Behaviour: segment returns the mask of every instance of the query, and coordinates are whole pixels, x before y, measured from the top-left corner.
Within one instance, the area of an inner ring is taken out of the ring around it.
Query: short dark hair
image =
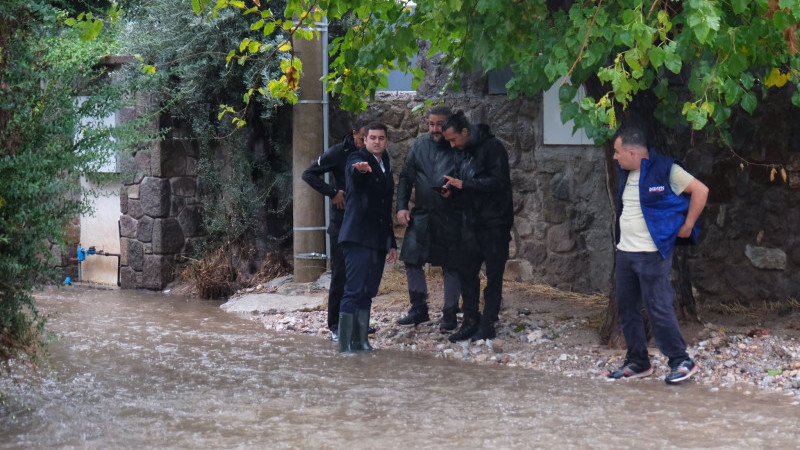
[[[386,125],[380,122],[374,121],[369,123],[366,127],[366,131],[367,133],[372,130],[380,130],[384,131],[385,134],[388,135],[388,129]]]
[[[362,118],[355,121],[353,127],[353,131],[358,132],[366,128],[371,122],[371,120]]]
[[[619,138],[622,145],[626,146],[641,147],[646,149],[648,148],[647,137],[643,129],[637,126],[632,125],[624,126],[624,125],[618,129],[613,138],[612,145]]]
[[[469,129],[470,124],[462,110],[458,110],[457,112],[448,116],[442,127],[442,131],[452,128],[456,131],[460,133],[463,129]]]
[[[432,108],[428,110],[428,116],[434,115],[439,116],[443,116],[448,117],[452,114],[452,110],[448,107],[443,105],[439,105]]]

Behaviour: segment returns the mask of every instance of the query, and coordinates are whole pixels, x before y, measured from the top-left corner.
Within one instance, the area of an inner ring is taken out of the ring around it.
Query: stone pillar
[[[124,185],[120,197],[122,215],[119,220],[121,245],[120,270],[121,287],[128,289],[163,289],[176,275],[175,270],[185,254],[191,253],[194,240],[201,239],[205,232],[203,224],[203,210],[197,186],[197,162],[200,151],[185,124],[162,117],[151,126],[169,128],[170,132],[163,141],[146,143],[134,155],[123,160]],[[137,110],[122,110],[123,120],[133,120],[147,112],[147,102]]]
[[[299,85],[299,100],[293,110],[293,138],[292,142],[293,154],[293,177],[294,277],[296,282],[307,282],[316,280],[326,267],[326,260],[311,254],[326,254],[324,207],[324,198],[301,179],[302,172],[323,152],[323,88],[320,79],[322,75],[322,43],[320,38],[313,40],[296,40],[295,45],[295,53],[303,62],[303,69]]]

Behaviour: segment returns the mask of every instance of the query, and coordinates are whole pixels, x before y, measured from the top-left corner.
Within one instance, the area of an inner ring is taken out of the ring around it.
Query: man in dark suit
[[[330,198],[330,220],[327,232],[330,236],[330,253],[331,275],[328,298],[328,326],[333,342],[338,341],[338,327],[339,311],[345,283],[345,264],[341,248],[338,243],[339,233],[344,214],[346,185],[345,170],[347,157],[353,152],[363,147],[367,121],[360,120],[356,123],[351,132],[345,136],[341,142],[329,148],[303,172],[302,179],[318,192]],[[333,179],[328,183],[320,178],[327,173],[332,173]]]
[[[392,263],[397,259],[396,244],[393,232],[392,207],[394,184],[389,158],[385,151],[388,145],[387,127],[378,121],[368,124],[364,147],[348,155],[346,170],[346,183],[345,212],[339,236],[345,260],[346,278],[339,318],[339,343],[340,353],[372,349],[367,340],[372,299],[378,291],[385,263]]]

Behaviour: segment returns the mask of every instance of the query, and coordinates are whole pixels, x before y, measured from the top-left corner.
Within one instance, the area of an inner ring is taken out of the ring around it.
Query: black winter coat
[[[345,164],[349,154],[356,150],[352,134],[347,134],[340,143],[330,147],[302,173],[302,179],[318,192],[333,199],[339,189],[346,192]],[[333,237],[337,238],[344,215],[344,210],[338,209],[331,201],[330,206],[330,221],[327,232]],[[334,176],[330,183],[324,182],[320,177],[329,172]]]
[[[512,192],[507,151],[502,144],[491,132],[487,125],[481,124],[469,128],[470,139],[465,149],[456,153],[456,178],[463,181],[463,188],[453,197],[464,208],[464,222],[468,230],[477,231],[495,228],[511,229],[514,218]]]
[[[410,150],[399,178],[397,198],[397,210],[408,210],[413,186],[414,190],[414,206],[411,210],[411,221],[404,236],[400,259],[412,265],[422,265],[426,262],[436,266],[453,266],[457,261],[460,238],[461,216],[461,208],[455,203],[444,198],[433,188],[443,186],[446,182],[444,175],[453,175],[455,170],[455,152],[447,141],[442,139],[437,143],[428,135],[422,135],[414,144]]]

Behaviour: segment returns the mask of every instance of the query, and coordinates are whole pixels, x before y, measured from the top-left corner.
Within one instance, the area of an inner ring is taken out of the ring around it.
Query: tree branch
[[[598,3],[589,26],[586,31],[583,44],[580,50],[579,54],[562,81],[561,85],[565,84],[567,80],[581,59],[588,42],[589,35],[595,23],[597,15],[602,4],[602,0],[600,0]]]

